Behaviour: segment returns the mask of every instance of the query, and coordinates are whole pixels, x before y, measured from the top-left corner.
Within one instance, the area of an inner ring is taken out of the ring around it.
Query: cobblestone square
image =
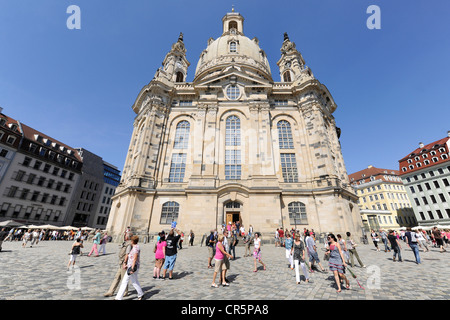
[[[357,263],[352,269],[356,274],[359,282],[364,289],[360,288],[355,279],[346,271],[351,284],[350,290],[343,289],[341,293],[336,292],[334,277],[331,272],[323,273],[317,271],[310,275],[312,283],[302,281],[300,285],[296,284],[294,271],[289,268],[284,248],[276,247],[272,244],[263,244],[262,249],[262,258],[267,267],[265,272],[260,264],[257,273],[253,272],[253,257],[244,257],[244,247],[236,247],[236,260],[231,261],[231,268],[228,272],[229,287],[211,288],[213,269],[207,269],[207,248],[196,245],[192,247],[184,246],[178,253],[173,280],[157,281],[152,278],[154,265],[153,243],[141,244],[141,267],[139,273],[139,281],[145,293],[144,300],[163,300],[167,299],[184,300],[412,300],[450,300],[449,286],[450,282],[449,252],[440,253],[438,248],[431,248],[430,252],[419,252],[423,263],[417,266],[412,251],[402,242],[404,262],[392,262],[392,253],[376,252],[373,245],[358,245],[358,253],[367,267],[361,269]],[[108,289],[117,269],[118,251],[118,243],[108,243],[106,247],[107,254],[99,257],[86,257],[93,244],[85,242],[84,254],[77,258],[76,268],[66,271],[72,241],[43,241],[36,246],[21,248],[22,242],[5,242],[0,257],[0,300],[111,300],[115,297],[106,298],[102,296]],[[125,300],[138,298],[130,283],[131,294]],[[322,261],[322,265],[328,270],[327,261]],[[322,250],[319,258],[323,257]]]

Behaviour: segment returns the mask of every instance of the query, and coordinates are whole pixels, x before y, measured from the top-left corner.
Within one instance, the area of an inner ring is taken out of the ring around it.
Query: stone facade
[[[271,236],[276,228],[312,228],[317,232],[352,232],[356,235],[361,235],[361,222],[356,196],[350,186],[341,151],[339,139],[340,132],[332,114],[337,107],[327,88],[316,79],[286,33],[281,49],[280,70],[281,82],[273,82],[267,58],[257,38],[249,39],[243,33],[243,16],[232,11],[223,17],[223,34],[216,40],[210,38],[206,49],[201,53],[193,82],[185,82],[189,63],[186,59],[182,33],[167,55],[152,81],[140,91],[132,110],[137,114],[121,181],[114,196],[107,230],[117,237],[130,225],[138,234],[153,234],[163,229],[168,229],[173,219],[185,233],[192,229],[199,236],[230,221],[240,220],[246,229],[251,225],[266,237]]]

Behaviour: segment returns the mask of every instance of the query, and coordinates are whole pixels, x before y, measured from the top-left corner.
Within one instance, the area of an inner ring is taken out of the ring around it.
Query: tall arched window
[[[240,120],[237,116],[233,115],[227,118],[226,123],[226,146],[240,146]]]
[[[290,71],[286,71],[285,73],[284,71],[283,77],[283,81],[286,82],[291,82],[291,76]]]
[[[237,180],[241,179],[241,150],[237,147],[241,145],[240,140],[240,120],[237,116],[233,115],[227,118],[226,123],[225,151],[225,180]]]
[[[179,70],[176,74],[176,82],[183,82],[184,80],[184,74],[181,72]]]
[[[237,52],[237,47],[236,42],[232,41],[234,42],[230,42],[230,52]]]
[[[282,149],[292,149],[294,148],[293,143],[293,139],[292,135],[291,126],[289,122],[285,120],[282,120],[278,122],[277,126],[278,130],[279,142],[279,148]]]
[[[170,224],[175,221],[176,222],[178,218],[179,212],[179,205],[178,203],[174,201],[163,203],[161,215],[160,224]]]
[[[188,147],[190,128],[190,124],[188,121],[184,120],[185,121],[180,121],[177,125],[176,129],[174,145],[173,149],[187,149]]]
[[[304,203],[300,202],[290,202],[288,206],[289,215],[290,223],[291,225],[295,225],[308,224],[307,220],[306,207]]]

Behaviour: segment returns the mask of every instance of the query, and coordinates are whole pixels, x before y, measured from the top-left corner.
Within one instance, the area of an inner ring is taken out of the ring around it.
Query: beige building
[[[246,229],[251,225],[264,236],[271,237],[276,228],[312,228],[317,232],[351,232],[361,235],[361,221],[356,197],[349,183],[339,142],[339,129],[332,114],[338,108],[327,88],[316,79],[289,37],[285,34],[278,64],[281,82],[274,82],[267,57],[256,36],[251,39],[244,35],[244,19],[239,13],[231,12],[222,18],[223,34],[216,39],[210,38],[198,61],[193,82],[185,82],[189,65],[182,34],[166,56],[151,82],[142,89],[132,107],[137,114],[121,181],[114,196],[107,230],[117,237],[129,226],[140,235],[153,234],[163,229],[168,229],[174,220],[185,233],[192,229],[198,236],[231,221],[240,221]]]
[[[392,229],[398,229],[401,227],[413,227],[417,225],[408,195],[397,170],[392,170],[376,168],[372,166],[368,166],[368,168],[354,173],[349,176],[350,181],[356,192],[359,197],[358,201],[361,214],[361,218],[366,231],[383,229],[385,230]]]

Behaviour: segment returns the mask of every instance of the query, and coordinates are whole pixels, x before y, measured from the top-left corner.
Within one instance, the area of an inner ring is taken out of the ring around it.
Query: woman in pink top
[[[153,279],[157,280],[161,280],[165,279],[161,277],[160,274],[161,269],[164,264],[165,260],[165,249],[167,245],[167,243],[165,240],[165,234],[161,233],[158,235],[160,236],[159,240],[156,245],[155,258],[155,263]]]
[[[217,288],[218,286],[215,282],[217,274],[221,271],[222,275],[221,279],[225,279],[226,265],[224,262],[224,258],[226,255],[229,259],[233,256],[225,251],[222,243],[224,239],[224,235],[219,235],[218,238],[216,246],[215,263],[215,268],[213,277],[213,281],[211,285],[211,287],[213,287]],[[224,286],[229,286],[229,285],[225,280],[222,284]]]

